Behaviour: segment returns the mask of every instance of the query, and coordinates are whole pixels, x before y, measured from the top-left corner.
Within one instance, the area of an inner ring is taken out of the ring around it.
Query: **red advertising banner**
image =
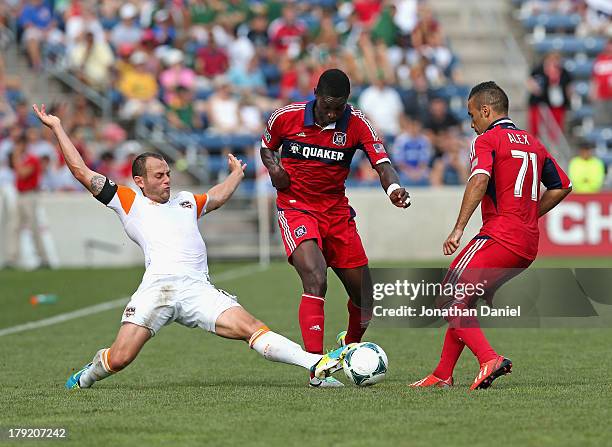
[[[612,257],[612,193],[584,194],[578,194],[573,193],[539,221],[540,231],[539,256],[607,256]]]

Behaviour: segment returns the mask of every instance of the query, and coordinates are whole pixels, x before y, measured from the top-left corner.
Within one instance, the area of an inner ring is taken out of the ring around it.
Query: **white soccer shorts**
[[[199,327],[214,334],[217,319],[226,310],[230,308],[240,306],[236,297],[214,286],[206,279],[198,279],[182,276],[152,275],[143,281],[138,289],[131,298],[125,309],[121,320],[122,324],[127,322],[148,328],[153,336],[158,332],[160,328],[175,321],[180,324],[189,327]]]

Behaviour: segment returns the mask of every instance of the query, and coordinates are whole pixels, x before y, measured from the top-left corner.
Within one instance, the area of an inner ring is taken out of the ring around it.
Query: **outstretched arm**
[[[397,173],[391,164],[386,162],[375,165],[375,169],[379,175],[382,187],[389,196],[392,203],[397,207],[402,208],[406,208],[410,206],[410,197],[408,193],[404,188],[400,186],[400,181]]]
[[[454,253],[460,245],[460,241],[464,230],[469,220],[484,196],[489,182],[489,176],[482,173],[476,173],[468,182],[463,198],[460,211],[455,225],[452,231],[443,244],[443,251],[445,255],[450,255]]]
[[[206,207],[206,213],[210,212],[223,206],[231,197],[244,177],[244,172],[246,165],[239,159],[228,153],[228,162],[230,173],[226,179],[221,183],[211,188],[207,193],[208,197]]]
[[[56,116],[47,114],[45,105],[43,103],[39,109],[37,105],[33,105],[33,109],[42,123],[51,129],[59,142],[60,148],[68,167],[75,178],[87,189],[95,196],[101,192],[106,181],[106,177],[88,168],[80,155],[63,128],[60,119]]]

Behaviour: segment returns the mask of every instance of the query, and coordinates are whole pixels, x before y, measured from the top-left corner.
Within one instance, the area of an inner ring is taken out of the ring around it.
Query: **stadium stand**
[[[98,108],[104,123],[116,121],[127,131],[127,137],[137,137],[143,144],[157,147],[200,182],[215,181],[223,164],[223,154],[232,149],[253,163],[254,151],[264,122],[273,110],[292,101],[309,100],[318,75],[329,66],[337,66],[347,71],[353,82],[353,103],[359,106],[361,94],[380,78],[401,101],[398,119],[413,118],[425,125],[429,114],[426,106],[415,104],[419,99],[443,98],[456,118],[463,121],[466,88],[461,82],[459,63],[428,3],[411,0],[338,2],[320,1],[301,2],[196,0],[190,1],[121,3],[107,0],[102,2],[29,0],[12,2],[12,10],[4,15],[29,60],[32,71],[44,70]],[[407,150],[393,143],[400,129],[399,121],[386,134],[388,145],[398,151]],[[436,145],[433,157],[440,157],[443,149]],[[92,155],[98,157],[109,148],[103,148]],[[114,158],[121,161],[126,155],[118,152]],[[350,182],[360,184],[357,174]],[[249,177],[253,178],[256,170],[250,169]],[[50,39],[39,39],[41,32]]]
[[[612,103],[612,92],[610,88],[612,76],[612,43],[612,5],[608,2],[595,0],[575,1],[541,1],[526,0],[513,2],[516,8],[515,14],[528,35],[528,40],[537,58],[553,52],[559,52],[564,59],[563,66],[572,77],[569,137],[583,139],[597,147],[597,154],[609,164],[612,159],[608,150],[612,145],[612,112],[610,108]]]

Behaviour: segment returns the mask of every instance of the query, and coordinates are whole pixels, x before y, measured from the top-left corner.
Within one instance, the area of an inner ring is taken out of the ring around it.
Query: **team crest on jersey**
[[[344,146],[346,143],[347,137],[346,133],[342,132],[335,132],[333,136],[333,144],[339,146]]]
[[[306,227],[303,225],[301,225],[295,229],[294,232],[296,238],[300,238],[306,235],[307,231]]]
[[[127,307],[125,310],[124,314],[126,318],[128,318],[134,315],[136,310],[135,307]]]
[[[376,143],[372,145],[376,153],[383,153],[385,152],[384,145],[380,143]]]
[[[193,204],[191,202],[187,201],[182,201],[184,202],[180,202],[179,205],[184,208],[192,209],[193,208]]]

